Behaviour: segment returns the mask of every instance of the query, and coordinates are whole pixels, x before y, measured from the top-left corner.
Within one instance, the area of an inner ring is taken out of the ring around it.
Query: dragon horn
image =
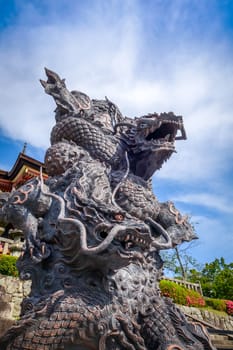
[[[50,83],[55,84],[59,82],[65,87],[66,87],[65,84],[65,79],[61,79],[58,74],[51,70],[45,67],[45,72],[48,78],[47,84],[48,83]]]
[[[45,88],[46,88],[47,83],[43,80],[39,79],[40,82],[44,89]]]

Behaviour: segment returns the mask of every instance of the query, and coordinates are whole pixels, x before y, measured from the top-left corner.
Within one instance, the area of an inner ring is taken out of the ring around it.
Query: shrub
[[[197,292],[192,290],[190,290],[171,281],[165,280],[161,280],[160,283],[160,287],[161,293],[163,296],[170,297],[175,303],[183,305],[200,307],[205,306],[205,301],[203,297]]]
[[[203,297],[198,292],[191,290],[187,290],[188,295],[186,297],[187,305],[189,306],[200,307],[204,307],[205,305],[205,301]]]
[[[160,289],[163,296],[170,297],[174,302],[179,304],[186,305],[186,296],[187,294],[185,288],[181,287],[183,286],[178,285],[173,282],[166,280],[161,280],[160,283]]]
[[[221,311],[225,311],[226,313],[226,302],[224,300],[220,299],[208,298],[206,297],[205,299],[206,305],[211,307],[216,310]]]
[[[233,316],[233,301],[229,300],[225,300],[226,307],[226,311],[228,314]]]
[[[166,297],[170,297],[174,302],[178,304],[197,307],[201,307],[208,306],[215,310],[227,312],[229,315],[233,315],[233,301],[229,300],[217,299],[207,297],[203,298],[198,292],[191,290],[179,285],[174,282],[166,280],[160,280],[160,286],[161,294]]]
[[[12,276],[17,277],[18,275],[18,271],[16,267],[16,262],[18,258],[14,256],[4,255],[0,255],[0,273],[4,275]]]

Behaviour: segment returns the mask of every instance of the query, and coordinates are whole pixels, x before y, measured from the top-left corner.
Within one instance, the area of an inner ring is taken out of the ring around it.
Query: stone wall
[[[198,319],[198,320],[203,321],[212,325],[217,328],[223,329],[226,330],[232,330],[233,332],[233,318],[232,316],[224,315],[218,315],[214,313],[207,310],[190,307],[181,305],[177,305],[181,310],[183,312],[186,314]]]
[[[28,295],[30,291],[30,287],[31,283],[30,281],[22,281],[17,278],[8,276],[0,275],[0,286],[2,286],[2,292],[1,294],[3,295],[3,289],[4,287],[4,294],[3,298],[8,304],[8,309],[7,314],[8,318],[12,319],[16,319],[19,317],[20,311],[20,305],[22,301],[22,299]],[[0,316],[2,316],[1,313]]]
[[[23,282],[16,278],[8,276],[4,276],[0,274],[0,337],[8,330],[19,316],[20,314],[20,306],[22,299],[28,295],[30,291],[30,281]]]
[[[9,316],[11,313],[11,307],[9,301],[9,296],[6,295],[4,287],[0,285],[0,336],[4,334],[7,329],[10,328],[14,321],[12,320],[14,319],[10,319]]]
[[[17,278],[6,276],[0,275],[0,337],[4,330],[9,328],[15,319],[19,318],[20,312],[20,306],[22,299],[28,295],[30,291],[30,281],[22,281]],[[217,328],[228,330],[233,330],[233,316],[220,316],[208,311],[192,307],[177,305],[184,313],[194,317],[205,322],[209,323]]]
[[[15,321],[19,316],[20,312],[20,305],[24,297],[26,297],[30,292],[31,284],[30,280],[25,282],[21,281],[17,278],[8,276],[4,276],[0,274],[0,337],[12,326]]]

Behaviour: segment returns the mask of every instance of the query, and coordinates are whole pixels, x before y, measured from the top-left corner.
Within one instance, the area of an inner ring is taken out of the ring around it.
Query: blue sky
[[[181,211],[190,215],[195,226],[199,239],[190,253],[201,263],[211,261],[215,258],[223,256],[227,262],[233,261],[233,197],[232,186],[233,164],[233,139],[232,135],[233,119],[233,2],[224,0],[119,0],[111,1],[42,0],[26,1],[0,0],[0,80],[0,168],[7,170],[11,168],[18,154],[22,150],[24,142],[28,143],[27,154],[43,161],[45,149],[49,146],[49,135],[54,122],[53,112],[55,105],[51,98],[43,92],[38,80],[45,77],[43,69],[45,66],[53,70],[66,79],[68,88],[84,91],[93,98],[103,98],[107,96],[118,105],[124,115],[135,117],[151,112],[173,111],[178,115],[183,115],[188,137],[188,141],[177,141],[177,152],[153,178],[153,189],[160,201],[173,200]]]

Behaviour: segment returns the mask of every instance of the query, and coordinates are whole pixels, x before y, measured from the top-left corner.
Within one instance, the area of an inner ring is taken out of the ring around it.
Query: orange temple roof
[[[10,192],[14,188],[16,188],[23,184],[30,179],[34,177],[39,176],[40,172],[40,168],[42,167],[43,178],[46,179],[48,176],[46,172],[45,167],[43,163],[30,157],[23,153],[19,153],[15,163],[10,171],[0,170],[0,191],[5,192]]]

